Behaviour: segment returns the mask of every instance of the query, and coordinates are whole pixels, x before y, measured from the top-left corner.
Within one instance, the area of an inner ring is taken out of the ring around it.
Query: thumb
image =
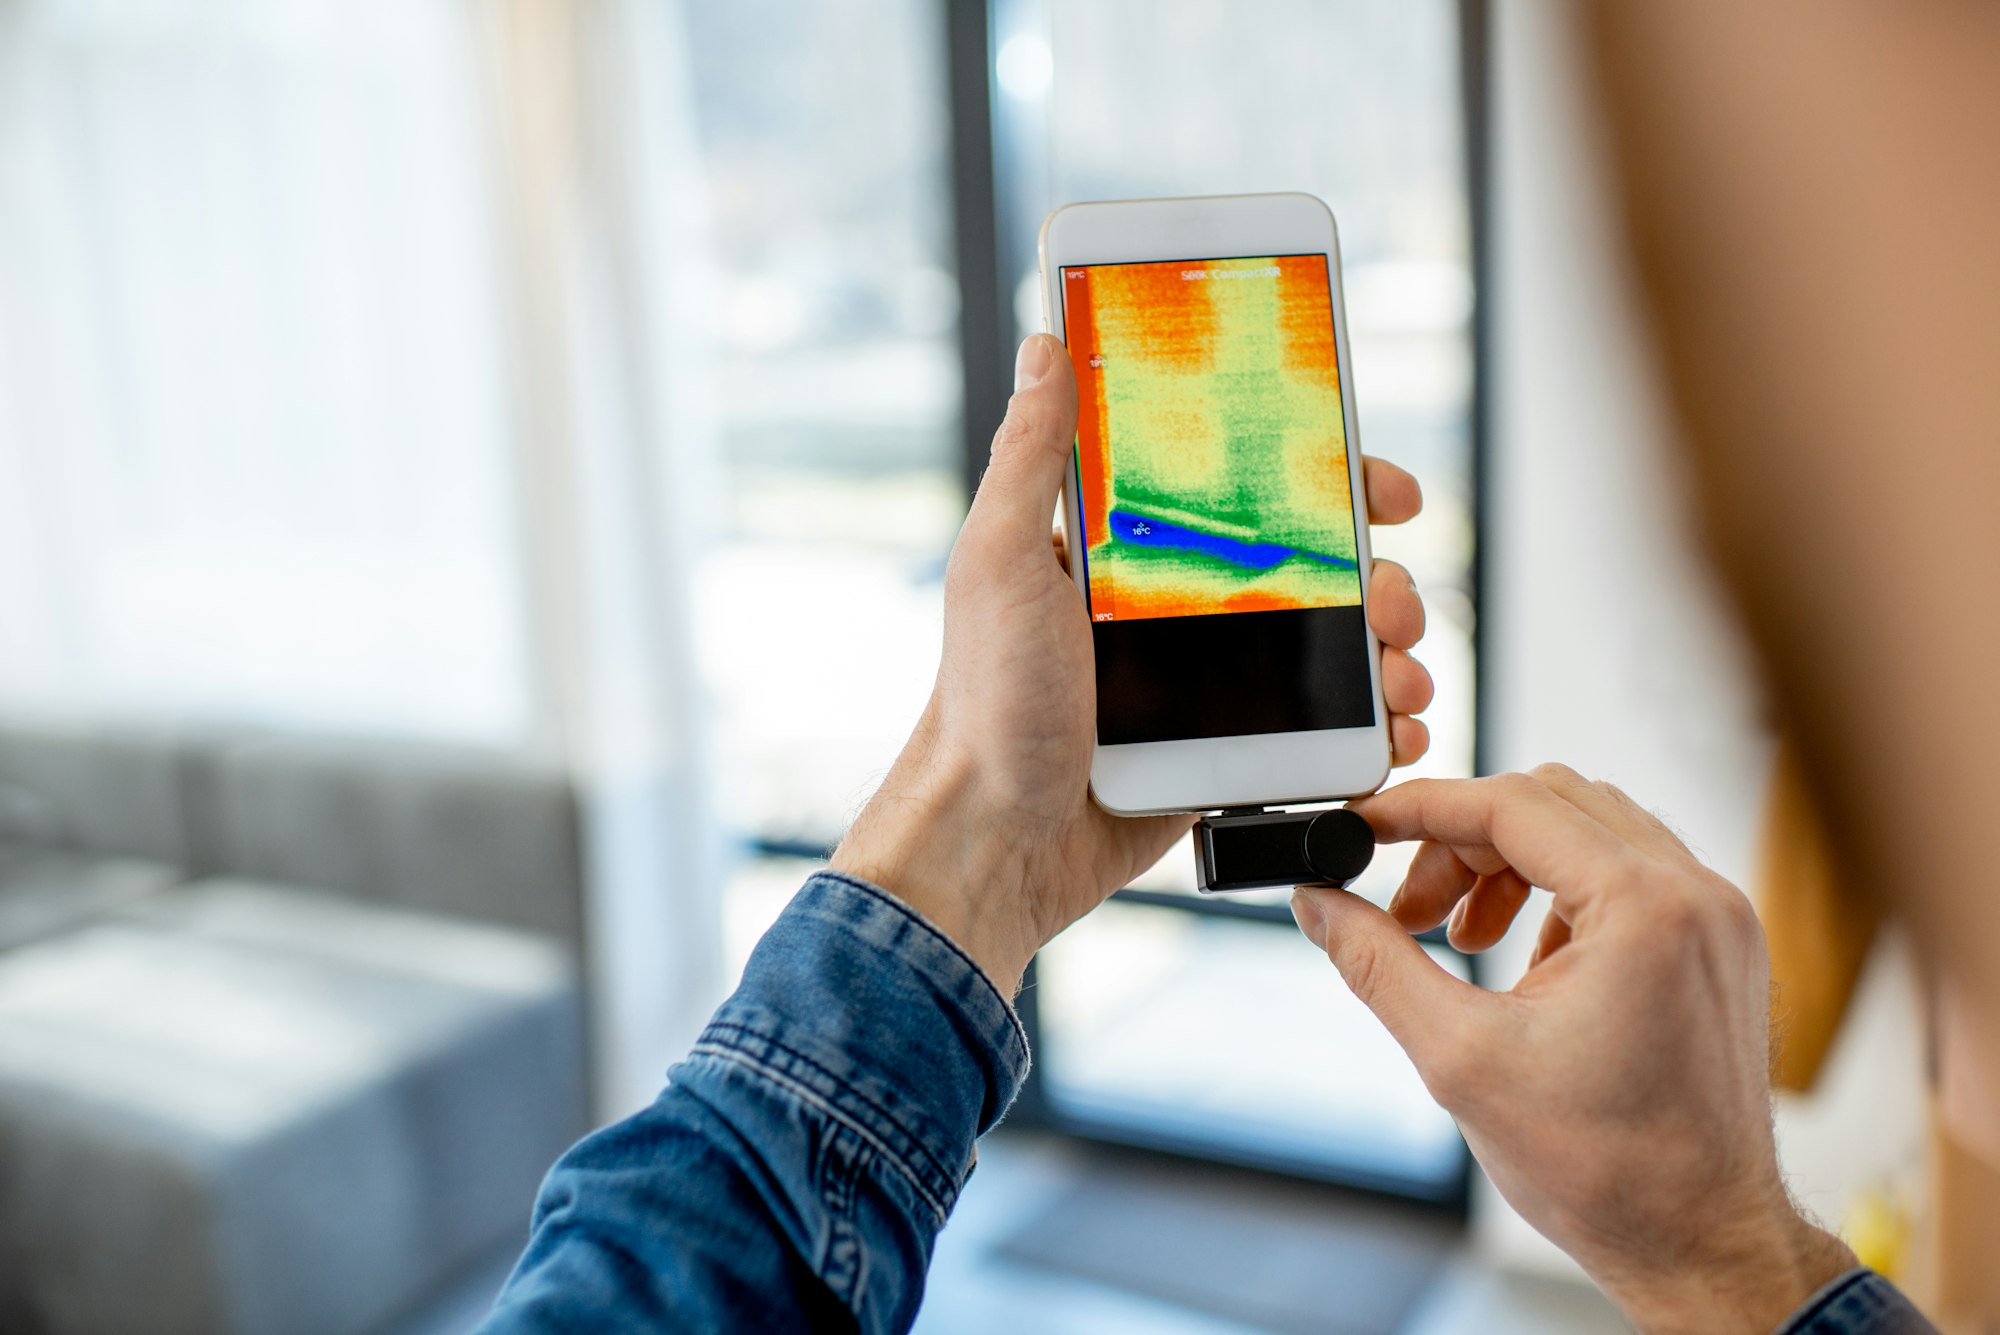
[[[1330,887],[1304,886],[1296,889],[1291,906],[1303,934],[1324,950],[1350,989],[1376,1016],[1412,1060],[1441,1103],[1446,1102],[1433,1080],[1442,1066],[1472,1037],[1466,1032],[1493,998],[1486,992],[1446,971],[1396,920],[1370,902],[1347,891]]]
[[[1052,514],[1070,462],[1075,438],[1077,403],[1074,375],[1064,344],[1047,334],[1036,334],[1023,342],[1017,356],[1014,393],[993,441],[990,463],[978,487],[968,522],[1046,547]]]

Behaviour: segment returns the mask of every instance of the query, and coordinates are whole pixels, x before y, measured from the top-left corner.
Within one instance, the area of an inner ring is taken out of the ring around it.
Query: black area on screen
[[[1153,618],[1093,623],[1098,703],[1098,742],[1103,745],[1366,727],[1376,722],[1363,607],[1346,606],[1217,615]]]

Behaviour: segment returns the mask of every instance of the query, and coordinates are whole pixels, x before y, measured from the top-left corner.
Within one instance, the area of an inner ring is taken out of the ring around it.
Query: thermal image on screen
[[[1062,270],[1065,330],[1079,385],[1078,463],[1091,615],[1100,621],[1358,605],[1361,598],[1338,363],[1325,255],[1072,266]]]

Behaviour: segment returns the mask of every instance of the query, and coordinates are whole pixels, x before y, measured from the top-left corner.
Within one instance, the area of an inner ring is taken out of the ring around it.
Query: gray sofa
[[[521,1240],[541,1173],[586,1124],[581,978],[581,862],[574,794],[562,777],[490,755],[428,746],[122,726],[61,726],[0,721],[0,1331],[23,1335],[137,1331],[345,1335],[384,1329],[480,1259]]]

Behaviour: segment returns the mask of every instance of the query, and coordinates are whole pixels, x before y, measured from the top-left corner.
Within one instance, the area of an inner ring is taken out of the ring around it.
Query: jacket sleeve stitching
[[[708,1027],[709,1042],[717,1042],[722,1034],[740,1035],[756,1044],[775,1049],[835,1086],[844,1086],[846,1082],[808,1055],[763,1031],[729,1021],[713,1021]],[[856,1092],[854,1096],[878,1116],[928,1165],[935,1182],[951,1183],[952,1177],[921,1137],[916,1135],[886,1108]],[[721,1045],[754,1061],[761,1060],[724,1041]],[[907,1164],[909,1156],[891,1149],[899,1162]],[[908,1170],[914,1176],[918,1173],[915,1165],[908,1165]]]
[[[730,1046],[712,1042],[703,1042],[695,1045],[691,1052],[739,1064],[786,1090],[858,1135],[905,1178],[932,1212],[938,1225],[942,1226],[948,1216],[948,1209],[924,1183],[914,1169],[873,1131],[802,1082],[772,1065]]]
[[[822,871],[815,873],[817,877],[836,881],[866,893],[904,916],[927,932],[959,958],[999,1005],[1009,1021],[1015,1038],[1024,1054],[1029,1051],[1025,1028],[1015,1008],[989,976],[955,941],[911,906],[871,883],[841,872]]]

